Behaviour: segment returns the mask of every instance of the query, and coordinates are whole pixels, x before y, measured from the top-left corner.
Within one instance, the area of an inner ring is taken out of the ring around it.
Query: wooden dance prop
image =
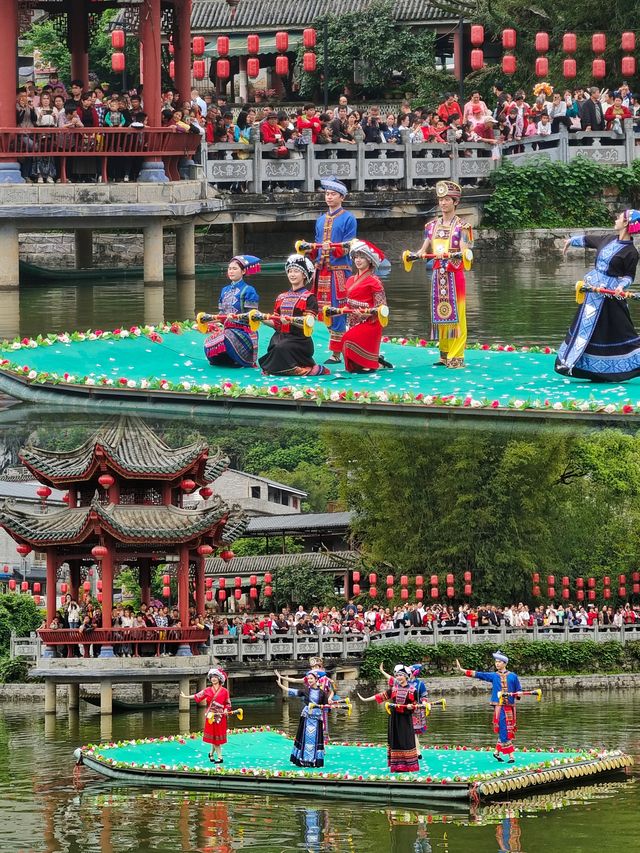
[[[352,704],[349,698],[332,701],[328,703],[328,707],[333,708],[339,709],[343,709],[347,710],[347,716],[351,718],[352,710]],[[309,708],[313,709],[319,707],[327,707],[327,705],[321,705],[313,702],[309,702]]]
[[[390,313],[387,305],[382,305],[372,308],[352,308],[348,306],[336,307],[325,305],[321,310],[321,319],[329,328],[332,322],[331,318],[338,315],[345,315],[351,313],[358,313],[373,317],[377,317],[378,322],[384,329],[388,324]]]
[[[311,242],[303,240],[296,240],[294,247],[297,254],[305,255],[314,250],[323,250],[323,243]],[[345,251],[349,251],[353,241],[348,241],[344,242],[330,242],[329,245],[330,250],[341,249]]]
[[[585,301],[585,293],[590,292],[598,293],[611,298],[626,300],[640,299],[640,292],[636,291],[623,291],[619,292],[613,289],[588,285],[582,280],[577,282],[575,288],[577,304],[581,304]]]
[[[209,722],[213,722],[216,716],[237,716],[239,721],[243,720],[244,713],[243,708],[231,709],[233,710],[226,709],[222,709],[219,711],[215,711],[211,710],[207,712],[206,717]]]
[[[471,269],[473,258],[473,252],[470,248],[455,252],[431,253],[414,253],[409,250],[405,250],[402,255],[402,260],[405,272],[410,272],[415,262],[419,260],[437,260],[462,259],[464,269],[467,271]]]
[[[209,323],[231,320],[247,323],[252,331],[257,331],[261,323],[267,320],[278,319],[283,322],[300,327],[306,337],[311,337],[315,323],[314,315],[306,314],[299,316],[292,316],[261,312],[256,309],[242,314],[210,314],[203,312],[199,312],[196,317],[196,325],[198,330],[203,333],[209,333]]]
[[[504,706],[506,697],[515,697],[531,695],[536,697],[537,702],[541,702],[542,696],[542,690],[540,688],[533,690],[529,690],[517,692],[513,692],[499,691],[498,694],[499,704]]]

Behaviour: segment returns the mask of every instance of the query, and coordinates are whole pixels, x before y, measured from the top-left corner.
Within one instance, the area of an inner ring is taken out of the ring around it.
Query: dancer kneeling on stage
[[[370,311],[386,304],[386,297],[382,283],[375,273],[379,265],[384,259],[384,253],[373,244],[367,241],[356,239],[351,244],[350,253],[357,271],[346,282],[347,329],[341,339],[340,344],[344,359],[345,369],[349,372],[364,372],[393,366],[381,358],[379,353],[382,336],[382,327],[377,313]]]
[[[210,364],[214,365],[234,367],[256,367],[258,347],[258,334],[250,328],[247,315],[250,310],[258,308],[259,296],[255,288],[244,280],[244,277],[260,271],[260,259],[250,255],[236,255],[229,262],[227,272],[230,284],[222,288],[218,306],[220,314],[225,316],[220,325],[210,327],[212,333],[204,342],[205,354]]]
[[[206,700],[207,706],[203,736],[203,742],[211,744],[211,750],[208,758],[214,763],[218,764],[223,762],[222,747],[227,741],[227,720],[228,712],[232,709],[228,691],[224,686],[226,679],[226,673],[218,668],[211,668],[208,673],[208,678],[212,684],[203,690],[188,696],[181,691],[180,695],[184,698],[194,699],[198,704]]]
[[[576,287],[576,296],[579,307],[565,339],[558,351],[554,370],[561,374],[603,382],[616,382],[631,379],[640,375],[640,338],[635,330],[624,294],[634,281],[639,255],[633,242],[633,234],[640,232],[640,210],[626,210],[618,215],[614,226],[615,234],[602,238],[587,236],[572,237],[565,242],[564,253],[570,247],[589,248],[597,250],[594,267]]]
[[[285,271],[289,280],[289,289],[277,296],[272,317],[262,321],[274,329],[274,334],[270,340],[266,354],[259,359],[259,364],[265,374],[296,376],[311,376],[328,374],[329,370],[313,361],[314,347],[312,337],[306,334],[300,319],[307,317],[315,321],[318,309],[317,299],[308,288],[314,274],[314,264],[302,255],[292,254],[285,263]]]
[[[306,672],[304,689],[299,690],[288,687],[288,678],[278,675],[276,677],[277,683],[287,695],[293,697],[297,696],[305,699],[290,759],[291,762],[301,767],[324,767],[324,754],[325,748],[324,737],[323,706],[329,705],[329,693],[321,687],[314,670]]]
[[[493,727],[498,739],[494,756],[498,761],[503,762],[503,756],[508,756],[508,763],[514,763],[514,738],[517,730],[515,700],[521,698],[522,689],[518,676],[507,669],[508,657],[499,650],[492,655],[495,661],[496,672],[486,672],[465,670],[456,659],[456,668],[466,676],[479,679],[491,683],[492,689],[490,701],[494,708]]]
[[[389,770],[393,773],[398,772],[418,772],[419,764],[412,715],[419,701],[416,689],[410,683],[412,672],[407,666],[399,665],[394,668],[394,685],[388,690],[367,698],[358,695],[362,701],[384,703],[389,713],[388,730],[388,749],[387,753]]]

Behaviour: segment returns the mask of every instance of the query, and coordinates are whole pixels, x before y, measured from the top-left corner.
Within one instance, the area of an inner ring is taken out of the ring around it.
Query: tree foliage
[[[9,652],[11,631],[13,631],[19,636],[28,636],[30,632],[34,631],[39,628],[42,621],[42,614],[35,604],[31,596],[14,593],[0,595],[0,656]]]
[[[302,565],[279,568],[275,574],[275,580],[273,588],[274,596],[274,605],[279,609],[286,605],[294,609],[301,604],[306,607],[332,605],[336,600],[332,576],[326,573],[317,572],[308,566]]]

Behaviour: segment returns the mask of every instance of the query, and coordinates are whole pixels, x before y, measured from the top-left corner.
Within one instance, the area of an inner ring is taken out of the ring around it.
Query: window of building
[[[259,486],[251,486],[251,497],[254,499],[260,499],[261,497],[261,487]]]

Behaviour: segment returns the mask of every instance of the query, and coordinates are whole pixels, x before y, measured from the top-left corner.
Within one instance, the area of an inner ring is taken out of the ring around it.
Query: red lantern
[[[394,597],[394,593],[393,588],[388,588],[386,591],[386,595],[387,599],[391,599]]]
[[[253,587],[251,587],[249,591],[249,595],[251,599],[256,599],[258,596],[258,592],[257,588]]]
[[[240,576],[236,576],[234,579],[234,586],[237,588],[241,588],[242,584],[242,580]]]
[[[88,572],[87,573],[89,577],[93,577],[94,570],[92,569],[94,568],[89,568]]]
[[[40,606],[40,595],[34,595],[33,598],[34,603],[36,606]]]
[[[577,599],[579,601],[583,601],[584,599],[585,594],[583,589],[579,589],[576,593]]]
[[[608,576],[604,576],[603,579],[603,584],[605,587],[609,587],[610,585],[610,577]]]
[[[213,495],[213,490],[207,486],[203,487],[199,490],[200,497],[201,496],[204,500],[206,500]]]
[[[222,551],[219,556],[225,562],[230,562],[235,556],[234,551],[226,549]]]
[[[592,37],[592,49],[594,53],[600,54],[605,52],[606,48],[606,35],[603,33],[595,33]]]
[[[431,598],[433,599],[437,599],[438,597],[438,589],[436,588],[431,588]]]
[[[568,577],[567,576],[563,576],[562,579],[562,586],[564,587],[568,587],[570,582]]]
[[[21,591],[24,592],[28,591],[29,587],[29,585],[27,581],[22,581],[21,586]]]
[[[49,487],[41,486],[36,491],[37,496],[44,500],[45,500],[51,495],[52,491]]]
[[[249,580],[251,586],[256,586],[257,584],[257,576],[255,575],[251,575]]]
[[[316,57],[315,53],[311,52],[305,52],[303,55],[303,70],[308,73],[312,73],[316,71],[317,63]]]
[[[417,588],[415,593],[417,601],[422,601],[424,597],[424,592],[422,588]]]
[[[220,589],[218,596],[219,601],[223,602],[225,601],[227,597],[227,593],[225,589]]]
[[[417,575],[415,579],[416,588],[417,587],[422,587],[424,582],[424,579],[422,575]]]
[[[34,582],[33,587],[33,592],[36,593],[40,593],[41,589],[41,584],[38,582]]]
[[[517,65],[515,56],[511,54],[507,54],[502,57],[502,72],[508,75],[512,75],[516,73]]]
[[[163,585],[165,585],[165,586],[170,584],[170,575],[168,574],[164,574],[162,577]]]
[[[251,55],[255,55],[259,53],[260,41],[259,36],[255,34],[252,34],[247,36],[247,52]]]
[[[218,56],[223,57],[228,56],[230,44],[229,36],[219,36],[217,39],[217,52]]]
[[[547,594],[550,599],[556,598],[555,597],[555,588],[553,587],[548,587]]]
[[[360,572],[358,571],[353,571],[352,576],[353,581],[355,582],[359,582],[360,580]]]
[[[213,585],[213,579],[210,577],[206,577],[205,580],[205,588],[207,589],[211,589]]]
[[[533,583],[539,583],[540,581],[540,576],[538,572],[534,572],[532,576]]]
[[[454,576],[451,572],[446,575],[446,581],[447,585],[453,585],[454,583]]]
[[[548,61],[547,57],[537,57],[535,64],[535,72],[536,76],[541,77],[546,77],[548,74]]]
[[[591,589],[595,589],[596,585],[596,581],[594,577],[589,577],[587,583],[588,587]]]
[[[562,595],[563,599],[568,600],[570,596],[570,591],[568,588],[564,588],[562,591]]]
[[[68,590],[68,586],[67,584],[63,582],[60,587],[61,591],[62,594],[66,594]]]
[[[272,588],[269,584],[264,587],[264,596],[268,598],[272,597]]]
[[[206,65],[204,60],[197,59],[193,63],[193,75],[196,80],[200,80],[204,79],[206,71]]]
[[[606,587],[603,590],[603,594],[604,598],[608,600],[611,596],[611,592],[610,588]]]
[[[172,57],[175,53],[175,49],[172,41],[170,39],[168,47],[169,49],[169,53]]]
[[[281,53],[285,53],[288,49],[289,45],[289,37],[287,32],[283,31],[276,32],[275,42],[277,51]]]
[[[478,47],[482,45],[484,41],[484,27],[481,25],[472,25],[470,28],[470,39],[471,43],[474,47]]]
[[[484,59],[483,50],[479,49],[474,49],[471,51],[470,62],[472,70],[476,71],[482,69],[484,64]]]
[[[370,573],[368,578],[370,585],[375,585],[377,581],[377,575],[374,573]]]
[[[403,587],[400,591],[400,595],[402,600],[407,600],[409,596],[409,592],[407,588]]]
[[[636,43],[635,33],[627,31],[622,33],[621,42],[621,47],[622,51],[627,52],[631,52],[635,51]]]
[[[453,598],[455,593],[454,591],[454,587],[452,586],[447,586],[446,590],[446,594],[448,598]]]
[[[221,589],[225,589],[226,585],[226,579],[223,577],[222,576],[219,580],[219,588]]]
[[[287,56],[277,56],[275,62],[275,73],[280,76],[288,76],[289,72],[289,60]]]
[[[70,496],[68,492],[62,496],[62,500],[63,502],[68,504],[70,501]]]
[[[640,583],[634,583],[632,588],[633,590],[633,594],[635,595],[640,594]]]
[[[515,29],[504,29],[502,32],[502,45],[505,50],[511,50],[515,49],[517,37]]]
[[[93,557],[97,560],[104,558],[108,554],[108,550],[106,546],[102,545],[97,545],[92,548],[91,553]]]
[[[640,583],[640,572],[633,572],[632,575],[632,579],[634,583]]]
[[[579,590],[584,588],[584,580],[581,576],[576,579],[576,586]]]
[[[541,590],[539,585],[534,585],[532,589],[532,593],[534,597],[540,597],[541,593]]]
[[[472,588],[471,584],[465,584],[464,587],[464,595],[468,597],[472,595]]]
[[[205,596],[207,601],[212,601],[213,597],[212,589],[211,591],[210,589],[206,591]]]
[[[596,593],[594,589],[589,589],[588,592],[588,597],[589,601],[595,601],[596,597]]]
[[[567,53],[572,53],[576,52],[577,48],[577,39],[576,34],[571,32],[563,34],[562,46],[562,50]]]
[[[83,585],[83,589],[85,592],[89,592],[91,588],[91,585],[89,581],[84,581],[82,587]]]
[[[24,557],[26,557],[32,550],[30,546],[26,544],[19,544],[16,548],[17,553]]]
[[[352,589],[354,597],[360,595],[360,586],[358,583],[354,583]]]
[[[370,587],[369,591],[369,595],[372,599],[377,597],[377,588],[375,585]]]
[[[623,56],[621,62],[621,71],[622,75],[626,77],[630,77],[635,76],[636,72],[636,61],[635,57],[631,56]]]
[[[125,59],[125,54],[121,52],[115,52],[112,54],[111,61],[112,71],[118,74],[122,73],[125,69],[126,62]]]
[[[565,59],[563,62],[563,76],[568,79],[575,78],[576,74],[576,63],[575,59]]]
[[[170,587],[169,585],[165,585],[164,587],[163,585],[163,591],[162,593],[163,597],[168,598],[170,595]]]
[[[260,72],[260,67],[259,60],[254,57],[250,57],[247,61],[247,71],[248,77],[253,79],[257,78]]]
[[[187,478],[182,480],[179,485],[180,489],[185,492],[191,492],[196,487],[196,483],[192,480]]]
[[[544,32],[537,32],[535,38],[535,48],[536,52],[540,53],[544,53],[548,52],[549,48],[549,37],[548,33]]]
[[[606,75],[606,63],[604,59],[594,59],[592,63],[592,76],[596,79],[603,79]]]
[[[404,575],[402,575],[400,579],[400,582],[401,586],[406,587],[408,584],[408,576]]]
[[[98,478],[98,482],[102,488],[106,490],[110,488],[114,483],[115,481],[113,476],[109,474],[103,474]]]
[[[241,589],[235,589],[234,592],[234,596],[236,600],[239,600],[241,598],[242,594],[242,593]]]
[[[472,579],[472,573],[469,571],[465,571],[463,575],[463,580],[464,578],[465,583],[471,583]]]
[[[264,575],[264,583],[267,584],[271,584],[272,580],[272,576],[271,573],[267,572]]]
[[[386,585],[389,586],[393,586],[394,582],[394,577],[391,575],[387,575],[386,580]]]
[[[121,51],[125,45],[125,32],[121,29],[114,29],[111,33],[111,44],[113,49],[117,51]]]
[[[173,80],[175,77],[175,64],[174,60],[171,60],[169,64],[169,75]]]
[[[230,65],[229,60],[225,59],[218,59],[216,65],[216,75],[218,79],[224,80],[229,78],[230,74]]]
[[[620,598],[625,598],[627,594],[626,587],[624,586],[620,586],[618,590],[618,594]]]
[[[193,36],[193,54],[198,57],[203,55],[205,48],[205,40],[203,36]]]
[[[97,579],[96,584],[97,589],[98,591],[102,591],[103,587],[103,583],[101,579]]]
[[[208,556],[213,553],[213,546],[206,544],[201,544],[197,549],[197,553],[201,556]]]
[[[12,578],[10,578],[8,584],[9,588],[11,591],[15,591],[16,587],[16,580]]]
[[[312,28],[307,28],[303,30],[303,46],[307,49],[315,47],[316,43],[316,30]]]
[[[433,588],[438,586],[438,577],[436,574],[432,574],[430,578],[430,584]]]

